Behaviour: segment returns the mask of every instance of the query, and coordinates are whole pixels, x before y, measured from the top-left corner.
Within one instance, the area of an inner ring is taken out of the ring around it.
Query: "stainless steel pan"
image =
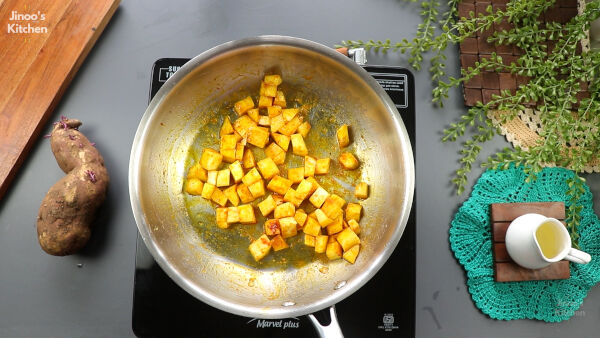
[[[412,202],[414,185],[414,168],[410,142],[404,125],[391,100],[373,78],[349,59],[329,48],[307,40],[280,36],[263,36],[226,43],[205,52],[188,62],[169,79],[152,100],[141,121],[135,137],[130,158],[129,181],[131,203],[140,234],[152,255],[165,272],[181,287],[200,300],[222,310],[248,317],[277,319],[309,314],[333,305],[359,289],[378,271],[392,253],[403,233]],[[305,102],[310,102],[310,118],[314,139],[308,141],[309,151],[320,157],[329,156],[336,160],[335,127],[343,123],[351,125],[354,141],[351,149],[363,163],[362,176],[338,179],[338,189],[347,188],[358,179],[368,181],[371,188],[370,197],[362,203],[363,212],[360,254],[354,266],[342,260],[328,262],[318,259],[284,268],[276,261],[271,265],[252,264],[248,259],[247,246],[253,231],[245,233],[247,238],[234,231],[218,245],[219,240],[211,240],[211,229],[215,229],[213,212],[208,203],[199,203],[191,209],[181,189],[189,161],[189,148],[217,147],[218,127],[223,118],[222,108],[240,93],[255,92],[265,72],[276,72],[281,74],[290,91],[298,91]],[[319,138],[329,140],[329,146],[322,142]]]

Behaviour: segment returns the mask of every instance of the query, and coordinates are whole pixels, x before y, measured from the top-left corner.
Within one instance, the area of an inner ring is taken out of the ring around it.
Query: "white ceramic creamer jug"
[[[585,252],[572,248],[570,235],[564,225],[556,219],[546,217],[540,214],[530,213],[518,217],[512,221],[507,230],[505,240],[507,250],[511,258],[518,264],[526,268],[533,269],[538,269],[546,267],[550,264],[564,259],[572,262],[585,264],[591,262],[591,256]]]

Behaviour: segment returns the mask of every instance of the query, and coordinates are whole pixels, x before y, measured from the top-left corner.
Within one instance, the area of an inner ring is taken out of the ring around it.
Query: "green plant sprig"
[[[491,5],[482,13],[471,13],[465,18],[457,18],[458,0],[449,0],[447,11],[442,11],[440,2],[436,0],[422,0],[420,4],[423,21],[417,28],[416,36],[413,40],[403,39],[399,42],[350,40],[342,41],[342,46],[353,48],[361,47],[383,53],[391,51],[409,54],[409,62],[414,69],[420,70],[427,54],[431,52],[429,70],[432,83],[432,101],[441,106],[451,90],[487,71],[505,72],[529,81],[513,91],[503,90],[486,103],[478,103],[445,129],[442,138],[443,143],[459,141],[469,130],[471,137],[462,143],[460,166],[452,179],[459,194],[463,192],[468,182],[467,175],[472,169],[481,151],[482,145],[500,133],[489,118],[493,113],[503,124],[517,117],[518,112],[535,103],[541,123],[538,142],[523,147],[505,148],[483,162],[481,166],[493,168],[508,168],[511,163],[524,167],[529,176],[528,181],[534,179],[543,166],[550,164],[570,168],[578,174],[567,182],[570,205],[567,220],[573,241],[577,244],[577,227],[580,221],[580,209],[575,203],[583,194],[584,179],[578,175],[591,163],[600,162],[600,118],[596,112],[600,111],[600,52],[594,50],[578,53],[578,43],[585,38],[591,22],[600,17],[600,0],[593,0],[587,3],[583,12],[565,24],[539,22],[540,15],[556,4],[556,0],[514,0],[509,2],[504,10],[493,10]],[[463,69],[457,77],[448,75],[445,52],[448,46],[457,44],[502,22],[510,22],[512,29],[495,32],[487,39],[491,44],[516,46],[523,52],[517,61],[510,64],[494,53],[467,69]],[[578,93],[587,84],[590,97],[583,97]]]

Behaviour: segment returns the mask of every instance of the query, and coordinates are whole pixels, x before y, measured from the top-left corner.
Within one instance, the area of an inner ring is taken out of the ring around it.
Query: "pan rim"
[[[200,54],[189,61],[170,77],[154,97],[148,106],[141,119],[133,141],[129,164],[128,180],[131,206],[138,230],[146,246],[156,261],[163,270],[174,282],[196,298],[212,306],[224,311],[247,317],[266,319],[278,319],[303,315],[321,310],[341,301],[355,292],[370,280],[380,269],[395,249],[405,229],[413,202],[415,176],[414,159],[406,128],[394,104],[382,87],[361,67],[348,58],[328,47],[312,41],[294,37],[275,35],[266,35],[230,41],[212,48]],[[343,288],[308,305],[272,308],[242,305],[230,302],[203,289],[181,276],[152,238],[140,202],[138,168],[142,152],[142,145],[154,113],[168,94],[192,71],[212,58],[231,51],[244,48],[265,45],[275,45],[295,47],[309,50],[330,58],[348,68],[371,88],[381,100],[399,132],[404,161],[402,165],[406,173],[400,217],[390,240],[386,244],[386,248],[369,265],[368,273],[361,273]]]

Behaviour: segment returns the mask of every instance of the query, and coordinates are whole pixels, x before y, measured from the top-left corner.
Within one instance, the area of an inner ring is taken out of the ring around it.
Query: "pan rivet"
[[[295,302],[291,301],[287,301],[283,303],[282,306],[286,307],[293,306],[296,304]]]
[[[337,282],[335,286],[334,285],[334,290],[337,290],[343,287],[347,284],[347,281],[344,280],[342,281]]]

